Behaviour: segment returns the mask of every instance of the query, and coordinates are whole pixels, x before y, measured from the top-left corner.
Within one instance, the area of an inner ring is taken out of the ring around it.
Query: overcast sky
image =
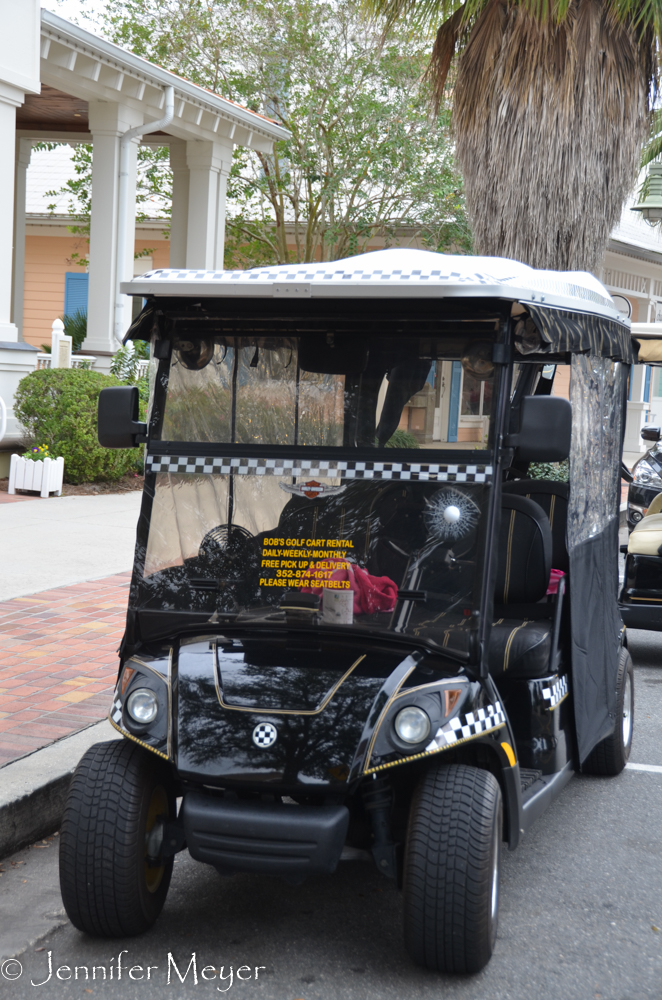
[[[43,7],[81,26],[89,29],[94,26],[95,15],[104,9],[104,0],[40,0]]]

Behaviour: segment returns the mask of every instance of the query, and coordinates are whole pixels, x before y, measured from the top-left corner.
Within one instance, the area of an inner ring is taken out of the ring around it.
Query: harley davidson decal
[[[330,486],[321,484],[314,479],[306,483],[296,484],[288,484],[280,483],[280,488],[287,492],[300,496],[304,496],[310,499],[315,499],[320,496],[328,496],[336,494],[345,489],[345,485],[335,486]]]

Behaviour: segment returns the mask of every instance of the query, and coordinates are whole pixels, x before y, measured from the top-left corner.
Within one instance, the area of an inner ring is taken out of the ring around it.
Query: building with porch
[[[21,435],[10,408],[19,378],[35,368],[34,353],[39,346],[27,342],[23,335],[28,304],[25,296],[26,174],[34,141],[83,142],[93,145],[92,198],[87,276],[88,335],[83,349],[97,358],[96,368],[106,371],[131,318],[131,299],[119,295],[119,283],[133,276],[135,244],[136,153],[140,142],[168,146],[173,174],[173,197],[168,259],[171,267],[221,268],[223,262],[226,186],[235,145],[266,152],[289,133],[268,119],[193,84],[39,7],[39,0],[0,0],[0,148],[16,154],[0,156],[0,394],[10,409],[3,449],[17,443]],[[40,294],[33,286],[30,297]]]

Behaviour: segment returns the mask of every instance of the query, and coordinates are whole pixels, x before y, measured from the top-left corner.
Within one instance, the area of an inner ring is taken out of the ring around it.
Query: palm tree
[[[405,20],[414,31],[437,31],[427,73],[438,109],[451,71],[456,154],[465,181],[467,205],[478,253],[516,258],[535,267],[594,271],[599,267],[610,233],[635,182],[642,143],[649,134],[650,118],[658,81],[657,44],[662,36],[662,5],[659,0],[553,0],[439,0],[363,0],[371,14],[385,18],[385,31],[398,20]]]

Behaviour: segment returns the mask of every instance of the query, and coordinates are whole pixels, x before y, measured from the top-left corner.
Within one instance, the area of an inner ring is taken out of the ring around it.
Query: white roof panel
[[[133,295],[204,297],[249,296],[289,298],[327,297],[482,297],[534,303],[571,311],[588,312],[623,321],[606,288],[592,275],[586,272],[562,272],[535,270],[523,264],[504,258],[441,254],[415,249],[396,248],[372,252],[332,262],[267,267],[246,271],[222,271],[166,269],[152,271],[121,285],[122,292]]]

